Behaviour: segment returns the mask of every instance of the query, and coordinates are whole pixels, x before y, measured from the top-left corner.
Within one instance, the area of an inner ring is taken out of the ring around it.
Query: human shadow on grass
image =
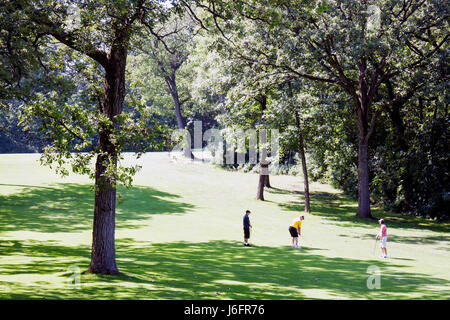
[[[356,216],[357,206],[357,202],[345,195],[323,192],[311,192],[310,196],[311,214],[323,217],[329,221],[338,223],[343,226],[353,226],[358,225],[373,226],[377,225],[377,218],[384,218],[387,224],[391,227],[419,229],[424,229],[439,232],[450,233],[450,224],[446,223],[439,223],[425,219],[412,217],[385,211],[376,207],[371,207],[372,215],[375,219],[366,219]],[[268,192],[279,194],[292,195],[299,195],[302,199],[278,203],[278,206],[289,211],[304,212],[304,192],[300,191],[273,188],[268,190]]]
[[[94,192],[91,185],[68,183],[63,183],[44,187],[26,187],[19,193],[7,195],[0,195],[0,232],[9,231],[36,231],[50,233],[55,232],[65,232],[89,230],[92,225],[94,206]],[[138,226],[140,220],[145,220],[155,214],[177,214],[184,213],[195,207],[191,204],[180,202],[180,195],[160,191],[150,187],[136,186],[131,188],[119,187],[117,193],[116,228],[132,228]]]
[[[121,274],[117,276],[103,276],[88,274],[81,276],[81,289],[69,289],[65,285],[72,274],[69,270],[70,265],[77,265],[82,269],[87,269],[89,261],[87,249],[80,247],[65,247],[53,244],[32,242],[23,243],[22,247],[28,255],[40,258],[23,264],[0,264],[0,274],[10,275],[13,280],[15,274],[57,274],[60,278],[60,288],[55,288],[41,281],[32,283],[28,286],[19,283],[4,281],[0,283],[6,290],[0,291],[0,298],[5,299],[184,299],[238,299],[242,300],[261,299],[309,299],[313,298],[342,299],[407,299],[413,296],[420,299],[450,298],[449,290],[436,290],[435,286],[445,286],[448,281],[430,275],[407,272],[391,261],[363,260],[333,257],[318,254],[315,250],[304,248],[297,250],[287,247],[271,247],[263,246],[244,248],[240,242],[228,241],[213,241],[197,243],[182,242],[160,243],[135,242],[131,240],[119,239],[116,246],[117,262]],[[381,289],[368,289],[367,279],[372,275],[368,270],[369,265],[379,268],[381,279]],[[7,250],[7,255],[13,255],[17,251],[11,243]]]

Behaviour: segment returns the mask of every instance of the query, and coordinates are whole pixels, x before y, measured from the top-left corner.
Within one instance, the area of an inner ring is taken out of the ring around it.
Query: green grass
[[[377,223],[355,217],[357,203],[327,185],[312,183],[312,213],[306,215],[303,227],[302,249],[296,251],[290,247],[289,222],[303,211],[302,178],[287,176],[271,176],[272,189],[266,189],[264,202],[254,200],[258,175],[221,170],[204,163],[189,163],[171,162],[165,153],[151,153],[136,161],[144,166],[135,178],[134,187],[119,189],[116,225],[116,253],[120,276],[81,275],[79,289],[67,284],[73,275],[73,266],[83,272],[89,267],[93,204],[92,183],[85,177],[75,175],[62,179],[36,161],[40,155],[0,155],[0,299],[450,299],[450,276],[449,225],[397,215],[373,207],[373,215],[386,219],[388,228],[388,259],[379,258],[379,247],[374,248]],[[254,227],[251,240],[255,246],[248,248],[242,246],[242,217],[246,208],[252,210],[251,221]],[[369,265],[379,267],[382,288],[370,290],[366,286]]]

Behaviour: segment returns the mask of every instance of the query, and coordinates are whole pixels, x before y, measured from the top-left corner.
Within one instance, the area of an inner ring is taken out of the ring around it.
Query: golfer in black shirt
[[[250,237],[250,228],[252,228],[249,217],[250,213],[251,213],[250,210],[246,210],[246,212],[243,218],[244,239],[244,244],[245,246],[249,246],[248,240]]]

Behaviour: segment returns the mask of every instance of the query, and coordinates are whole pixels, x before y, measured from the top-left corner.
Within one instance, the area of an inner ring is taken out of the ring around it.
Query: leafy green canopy
[[[37,125],[49,142],[42,155],[41,162],[56,167],[57,171],[64,175],[68,174],[67,163],[71,164],[73,172],[95,176],[95,168],[89,165],[92,158],[103,154],[107,173],[116,181],[129,184],[137,167],[120,166],[116,172],[115,156],[128,149],[133,149],[139,153],[159,145],[163,141],[159,138],[166,130],[154,121],[149,110],[130,94],[129,87],[125,88],[127,97],[116,116],[112,117],[105,110],[105,75],[119,48],[130,49],[131,39],[153,35],[160,37],[155,26],[168,18],[178,7],[170,6],[164,1],[6,1],[2,0],[0,14],[0,96],[3,109],[15,109],[20,115],[20,123],[26,129]],[[106,155],[98,143],[99,131],[108,132],[108,141],[115,146],[113,154]]]

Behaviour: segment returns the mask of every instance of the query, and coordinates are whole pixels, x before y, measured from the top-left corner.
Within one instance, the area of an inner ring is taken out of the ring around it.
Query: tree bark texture
[[[264,189],[267,177],[266,171],[268,168],[268,164],[262,164],[261,162],[260,166],[261,166],[259,177],[259,179],[257,193],[256,199],[264,201]]]
[[[166,76],[165,79],[172,97],[174,104],[176,118],[178,129],[183,130],[187,129],[186,128],[185,121],[182,115],[181,110],[181,104],[177,87],[176,82],[175,73],[172,73],[170,76]],[[191,147],[192,146],[188,145],[184,148],[183,147],[183,152],[185,157],[193,159],[194,157],[191,151]]]
[[[369,128],[369,123],[368,119],[369,115],[369,110],[371,102],[371,98],[368,94],[369,88],[367,81],[367,75],[368,71],[364,58],[359,65],[360,75],[359,73],[358,95],[356,99],[355,113],[356,113],[358,137],[358,203],[357,216],[365,218],[371,218],[370,199],[369,175],[368,148],[368,143],[373,127]]]
[[[299,150],[301,158],[302,164],[302,169],[304,181],[304,191],[305,205],[304,209],[305,213],[309,213],[311,211],[310,208],[310,203],[309,182],[307,168],[306,158],[305,153],[304,142],[301,124],[299,116],[297,112],[295,113],[297,129],[299,130]]]
[[[120,45],[117,49],[113,47],[110,54],[108,63],[105,68],[105,95],[104,104],[100,107],[100,111],[111,121],[112,125],[108,124],[100,124],[99,133],[99,147],[102,151],[97,157],[96,163],[95,194],[94,216],[91,261],[88,272],[104,274],[119,274],[115,259],[115,219],[116,197],[116,183],[114,175],[116,174],[118,153],[116,143],[111,141],[111,133],[120,129],[120,124],[116,117],[122,113],[125,94],[125,72],[127,53],[127,48]],[[107,175],[107,171],[113,172],[113,176]]]

